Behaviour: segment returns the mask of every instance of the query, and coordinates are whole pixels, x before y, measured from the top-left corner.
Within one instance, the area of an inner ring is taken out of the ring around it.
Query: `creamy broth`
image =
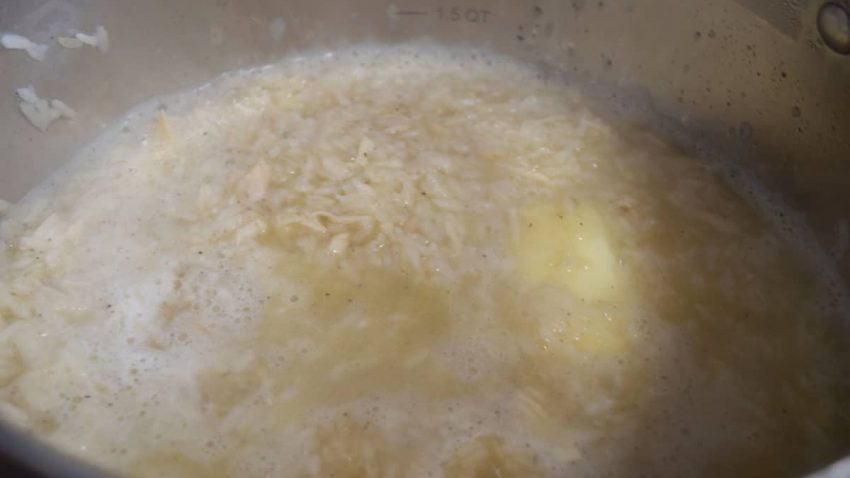
[[[840,291],[817,256],[741,188],[731,186],[720,168],[689,156],[634,127],[614,127],[595,114],[578,90],[505,58],[462,50],[410,46],[393,48],[369,47],[295,59],[270,67],[229,75],[197,90],[143,107],[81,154],[71,167],[3,213],[0,235],[0,415],[74,455],[129,476],[457,476],[787,476],[809,471],[848,451],[846,344]]]

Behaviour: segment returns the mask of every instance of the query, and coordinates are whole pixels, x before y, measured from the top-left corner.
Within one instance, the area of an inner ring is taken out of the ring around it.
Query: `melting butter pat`
[[[580,205],[569,211],[559,204],[552,203],[533,206],[520,213],[521,223],[516,245],[516,253],[519,272],[533,282],[565,286],[577,298],[587,301],[604,301],[616,298],[619,280],[617,263],[601,216],[590,206]]]

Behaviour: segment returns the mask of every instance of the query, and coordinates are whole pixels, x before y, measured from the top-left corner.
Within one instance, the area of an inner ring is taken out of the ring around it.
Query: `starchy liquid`
[[[0,260],[0,415],[63,450],[122,475],[153,477],[343,477],[788,476],[812,470],[850,450],[846,343],[840,290],[817,253],[799,239],[805,233],[781,221],[779,209],[760,208],[756,186],[731,182],[725,169],[675,149],[635,126],[614,125],[602,119],[577,89],[514,60],[473,51],[409,45],[402,47],[365,47],[289,60],[279,65],[228,75],[201,88],[142,107],[80,154],[70,167],[2,214]]]

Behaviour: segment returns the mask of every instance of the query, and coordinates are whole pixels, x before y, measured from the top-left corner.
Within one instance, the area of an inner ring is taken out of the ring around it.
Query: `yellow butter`
[[[568,211],[560,204],[550,203],[533,206],[522,212],[516,252],[520,272],[530,280],[540,283],[558,284],[567,287],[576,298],[587,301],[602,301],[616,298],[619,284],[618,265],[601,216],[590,206],[580,205]]]

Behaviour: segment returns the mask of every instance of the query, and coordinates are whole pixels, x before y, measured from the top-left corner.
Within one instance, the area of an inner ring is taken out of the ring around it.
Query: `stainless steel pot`
[[[691,147],[742,161],[804,216],[825,248],[833,252],[844,279],[850,279],[850,257],[847,253],[850,203],[850,2],[843,0],[363,0],[356,2],[325,0],[1,0],[0,32],[15,32],[52,46],[44,63],[15,52],[0,51],[0,198],[14,201],[60,166],[68,157],[136,103],[200,83],[224,71],[272,62],[288,54],[366,41],[393,43],[425,38],[437,43],[479,46],[540,63],[549,71],[580,81],[627,113],[639,113]],[[18,111],[14,89],[31,83],[43,96],[62,99],[78,111],[75,121],[55,124],[46,134],[34,129]],[[87,471],[8,430],[0,427],[0,450],[51,475],[90,476]],[[54,39],[73,30],[89,31],[102,24],[110,32],[111,48],[105,55],[86,49],[64,50]],[[850,476],[850,469],[840,464],[823,472],[825,476]]]

